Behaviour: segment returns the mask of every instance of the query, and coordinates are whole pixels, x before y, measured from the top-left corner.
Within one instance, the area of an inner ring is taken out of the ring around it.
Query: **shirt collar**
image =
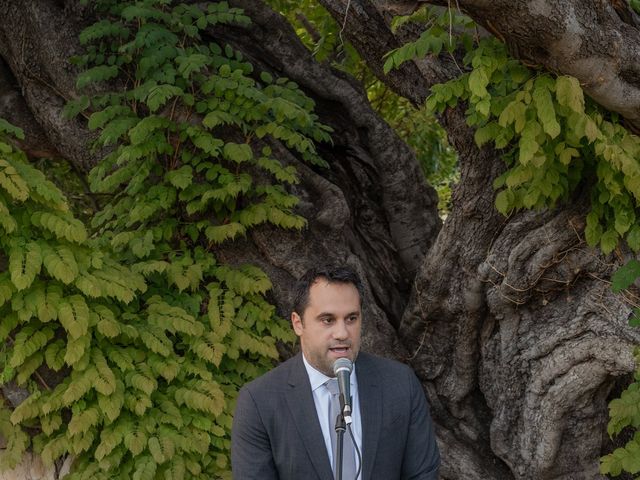
[[[312,392],[318,388],[326,383],[331,377],[327,376],[313,367],[307,360],[302,353],[303,361],[304,365],[308,375],[311,386]],[[350,377],[350,386],[352,393],[357,385],[355,362]]]

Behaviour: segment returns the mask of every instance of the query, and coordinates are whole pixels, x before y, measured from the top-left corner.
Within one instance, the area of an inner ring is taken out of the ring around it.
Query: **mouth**
[[[333,347],[329,348],[329,352],[330,352],[335,356],[341,357],[346,356],[351,352],[351,348],[347,346],[335,346],[337,347]]]

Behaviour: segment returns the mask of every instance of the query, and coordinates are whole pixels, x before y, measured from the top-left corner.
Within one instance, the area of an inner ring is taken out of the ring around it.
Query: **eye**
[[[331,317],[322,317],[321,320],[322,323],[326,325],[329,325],[333,323],[334,319]]]
[[[356,315],[352,315],[347,318],[347,319],[350,323],[354,323],[357,322],[358,318],[358,316]]]

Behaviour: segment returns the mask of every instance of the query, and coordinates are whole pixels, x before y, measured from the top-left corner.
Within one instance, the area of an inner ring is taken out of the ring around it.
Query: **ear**
[[[302,319],[298,314],[297,312],[292,312],[291,316],[291,320],[294,331],[295,332],[297,336],[301,336],[303,332],[304,326],[302,320]]]

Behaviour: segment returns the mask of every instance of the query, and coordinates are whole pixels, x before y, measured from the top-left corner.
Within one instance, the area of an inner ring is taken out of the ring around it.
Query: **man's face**
[[[359,293],[356,287],[349,283],[329,283],[325,278],[319,278],[310,288],[308,306],[302,314],[302,318],[294,311],[291,317],[295,334],[300,337],[301,347],[306,360],[315,368],[326,375],[333,377],[333,364],[338,358],[345,357],[355,362],[360,346],[361,324],[361,310]]]

